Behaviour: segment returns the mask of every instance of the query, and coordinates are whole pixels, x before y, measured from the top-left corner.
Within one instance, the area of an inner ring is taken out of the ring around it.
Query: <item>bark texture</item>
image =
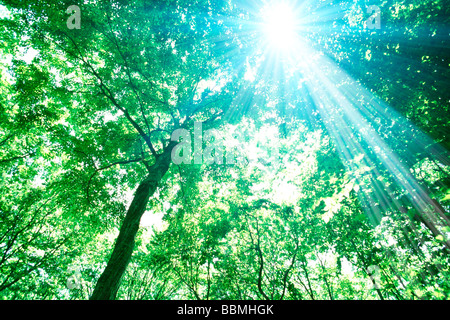
[[[138,231],[141,217],[145,211],[149,198],[153,195],[157,188],[159,183],[164,175],[169,169],[171,160],[171,152],[175,143],[171,143],[156,160],[154,165],[149,168],[149,174],[140,184],[136,190],[133,200],[125,216],[110,259],[105,269],[99,279],[90,300],[115,300],[123,276],[130,261],[134,248],[136,235]]]

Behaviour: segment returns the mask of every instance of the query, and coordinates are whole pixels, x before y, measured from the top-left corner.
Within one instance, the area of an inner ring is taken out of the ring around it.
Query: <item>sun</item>
[[[264,6],[262,10],[262,20],[263,18],[262,28],[268,45],[273,49],[282,50],[284,51],[292,49],[296,44],[298,40],[298,36],[297,32],[298,22],[294,8],[287,3],[282,2]]]

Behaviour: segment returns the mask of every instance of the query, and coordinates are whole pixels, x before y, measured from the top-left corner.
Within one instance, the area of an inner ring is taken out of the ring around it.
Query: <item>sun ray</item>
[[[414,209],[429,222],[427,226],[435,236],[443,235],[438,226],[448,225],[448,219],[442,210],[430,197],[426,189],[419,184],[397,154],[389,145],[385,139],[396,140],[392,135],[382,138],[379,134],[379,118],[389,119],[397,125],[390,132],[416,132],[408,137],[410,145],[438,161],[448,161],[448,153],[442,148],[435,154],[428,152],[425,147],[435,143],[405,119],[396,113],[388,106],[377,99],[330,60],[322,56],[316,65],[310,65],[307,73],[314,74],[308,84],[323,119],[334,140],[343,161],[347,166],[348,170],[360,184],[366,185],[364,192],[360,192],[360,198],[373,222],[377,224],[381,217],[379,212],[393,210],[401,211],[408,205],[409,210]],[[384,177],[395,184],[397,190],[392,189],[388,183],[378,182]],[[371,103],[361,104],[361,96]],[[443,243],[450,248],[448,240]]]

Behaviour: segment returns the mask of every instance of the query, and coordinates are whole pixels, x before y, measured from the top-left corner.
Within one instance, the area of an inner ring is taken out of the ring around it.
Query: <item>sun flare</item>
[[[298,22],[296,17],[294,8],[285,3],[280,3],[266,6],[262,11],[263,21],[263,30],[269,46],[275,49],[287,50],[293,48],[297,42],[298,36],[296,31]]]

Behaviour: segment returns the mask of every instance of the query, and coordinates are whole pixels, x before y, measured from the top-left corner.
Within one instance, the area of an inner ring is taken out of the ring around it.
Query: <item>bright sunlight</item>
[[[268,5],[262,9],[263,22],[263,30],[267,38],[268,44],[272,49],[283,50],[283,51],[292,49],[298,41],[298,36],[296,32],[298,23],[294,8],[292,8],[288,3],[276,3],[278,4]]]

